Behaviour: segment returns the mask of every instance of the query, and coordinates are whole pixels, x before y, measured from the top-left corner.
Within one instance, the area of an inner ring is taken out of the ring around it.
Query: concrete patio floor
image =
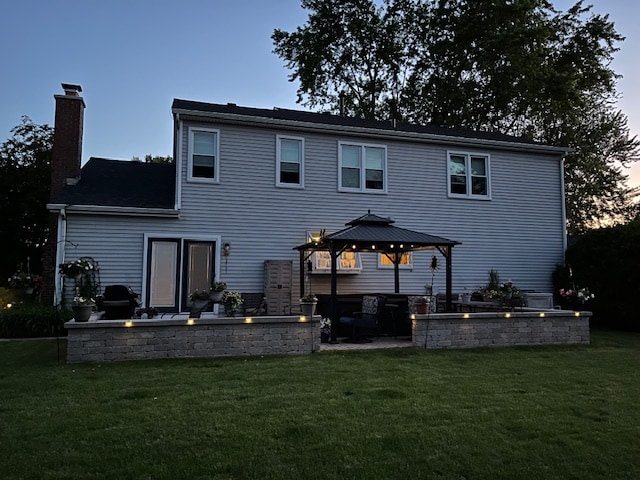
[[[322,343],[320,346],[320,351],[333,351],[356,350],[382,349],[387,348],[402,348],[413,347],[413,342],[411,341],[411,337],[379,337],[377,338],[373,338],[371,342],[367,343],[347,343],[343,342],[344,338],[338,338],[336,343]]]

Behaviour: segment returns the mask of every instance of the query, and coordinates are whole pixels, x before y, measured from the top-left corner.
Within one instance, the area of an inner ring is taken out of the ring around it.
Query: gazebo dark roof
[[[331,301],[332,339],[335,340],[336,330],[334,326],[338,324],[337,277],[337,257],[346,250],[385,253],[394,263],[394,281],[395,293],[399,293],[399,266],[403,252],[433,249],[437,249],[446,259],[446,307],[449,311],[452,306],[452,271],[451,256],[453,247],[461,242],[393,226],[393,220],[375,215],[370,212],[345,224],[346,228],[331,234],[323,235],[318,239],[293,248],[300,252],[300,279],[301,295],[304,295],[304,263],[310,254],[316,251],[329,251],[331,255]]]
[[[454,246],[461,243],[444,238],[394,226],[394,220],[368,213],[345,224],[347,228],[324,236],[317,241],[294,247],[298,250],[310,251],[327,250],[330,244],[347,246],[354,245],[356,250],[361,251],[396,252],[412,251]]]

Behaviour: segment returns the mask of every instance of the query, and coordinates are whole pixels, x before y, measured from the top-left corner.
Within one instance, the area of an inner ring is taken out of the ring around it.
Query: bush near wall
[[[38,303],[17,303],[10,308],[6,308],[6,302],[0,310],[0,338],[23,338],[46,337],[66,334],[63,324],[72,318],[72,313],[64,309],[58,309],[52,306],[44,306]]]
[[[590,306],[593,312],[592,322],[596,326],[618,329],[640,331],[639,303],[640,299],[640,217],[626,225],[599,229],[588,232],[579,237],[567,250],[566,261],[572,270],[574,284],[579,287],[587,287],[596,295]]]

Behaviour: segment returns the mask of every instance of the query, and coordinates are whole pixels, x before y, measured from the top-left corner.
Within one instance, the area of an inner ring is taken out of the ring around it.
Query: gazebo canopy
[[[411,251],[433,249],[439,247],[452,247],[461,243],[444,238],[393,226],[394,221],[389,218],[385,218],[369,213],[345,224],[347,228],[331,234],[321,236],[320,238],[306,244],[295,247],[296,250],[313,251],[325,251],[337,246],[342,251],[347,249],[363,252],[401,253]]]
[[[399,267],[402,255],[405,252],[436,249],[446,258],[446,307],[449,311],[452,305],[451,252],[453,247],[461,242],[393,226],[394,220],[374,215],[369,210],[367,214],[345,224],[346,228],[327,235],[323,232],[320,236],[312,241],[293,248],[300,252],[300,275],[301,295],[304,295],[304,263],[311,253],[318,251],[329,251],[331,255],[332,332],[332,338],[334,334],[333,321],[337,322],[337,284],[337,259],[344,251],[369,252],[385,253],[392,261],[394,266],[395,293],[399,293]]]

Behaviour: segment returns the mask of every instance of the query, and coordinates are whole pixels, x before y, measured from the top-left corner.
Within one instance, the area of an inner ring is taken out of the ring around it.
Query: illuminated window
[[[336,267],[337,273],[345,274],[346,273],[360,273],[361,269],[361,262],[360,253],[351,251],[344,251],[338,259]],[[312,273],[331,273],[331,256],[329,251],[319,251],[313,253],[310,258],[312,262]],[[312,242],[320,238],[318,232],[307,232],[307,242]]]
[[[413,256],[411,252],[404,252],[401,256],[399,266],[399,268],[409,269],[413,268]],[[394,267],[392,259],[393,257],[392,255],[388,255],[381,253],[378,257],[378,268],[392,268]]]

